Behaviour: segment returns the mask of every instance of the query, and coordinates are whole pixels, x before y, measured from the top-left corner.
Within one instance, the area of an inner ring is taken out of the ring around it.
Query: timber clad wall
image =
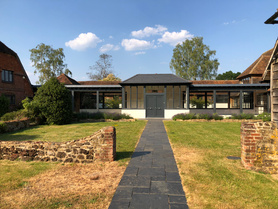
[[[272,64],[271,69],[272,73],[271,74],[272,78],[271,87],[272,93],[272,120],[276,122],[277,124],[278,120],[278,63],[274,63],[276,64]]]
[[[26,98],[27,97],[33,97],[33,90],[27,75],[18,57],[13,55],[0,52],[0,95],[4,94],[7,95],[14,95],[15,97],[15,106],[20,105],[22,100]],[[9,83],[10,82],[3,82],[2,79],[2,71],[4,70],[13,71],[13,81]]]
[[[267,173],[278,173],[278,143],[277,126],[275,122],[243,122],[241,126],[241,161],[244,167],[250,169]]]
[[[116,154],[116,132],[115,128],[110,126],[101,129],[92,135],[81,139],[68,142],[61,143],[49,142],[40,142],[26,141],[22,142],[8,141],[0,141],[0,159],[14,160],[19,159],[25,161],[35,160],[40,161],[55,161],[66,162],[85,163],[89,163],[95,161],[111,161],[115,160]]]

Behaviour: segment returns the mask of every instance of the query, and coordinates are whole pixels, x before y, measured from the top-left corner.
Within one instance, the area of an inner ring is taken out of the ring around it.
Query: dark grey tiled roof
[[[189,84],[192,82],[179,77],[175,75],[171,74],[138,74],[120,83],[125,85],[128,84]]]

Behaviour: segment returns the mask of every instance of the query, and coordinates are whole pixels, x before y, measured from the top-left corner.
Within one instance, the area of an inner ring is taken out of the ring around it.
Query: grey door
[[[163,99],[164,101],[164,96],[162,95],[147,95],[146,98],[146,106],[147,108],[146,113],[146,117],[164,117],[164,104]]]

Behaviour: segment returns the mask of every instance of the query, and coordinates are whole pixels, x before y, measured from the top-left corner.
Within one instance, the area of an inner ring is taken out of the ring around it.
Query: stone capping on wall
[[[115,127],[109,126],[101,129],[90,136],[76,140],[67,142],[58,142],[16,141],[0,141],[0,159],[14,160],[19,159],[25,161],[53,161],[80,163],[90,163],[96,161],[114,161],[116,157],[116,131]]]
[[[241,161],[243,165],[246,169],[249,169],[257,171],[261,171],[265,173],[278,173],[278,144],[277,146],[278,139],[277,130],[277,126],[275,122],[243,122],[241,125]]]
[[[30,127],[30,120],[26,118],[20,120],[6,121],[2,121],[0,122],[6,124],[6,128],[5,132],[10,132],[15,131],[26,128]]]

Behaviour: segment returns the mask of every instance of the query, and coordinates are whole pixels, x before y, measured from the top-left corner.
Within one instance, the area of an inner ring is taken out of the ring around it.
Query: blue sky
[[[86,73],[90,71],[89,67],[95,64],[100,54],[105,53],[112,55],[114,70],[117,76],[124,80],[138,73],[172,73],[169,66],[175,44],[195,36],[202,36],[205,44],[209,46],[211,50],[216,50],[216,57],[220,63],[218,74],[231,70],[235,72],[242,72],[264,52],[273,47],[278,35],[278,25],[265,25],[264,21],[274,14],[278,7],[277,0],[235,0],[231,1],[221,0],[197,0],[193,1],[181,0],[104,0],[100,1],[70,0],[0,0],[0,23],[1,27],[0,40],[17,53],[33,84],[37,81],[30,59],[30,50],[42,42],[55,48],[63,48],[66,57],[65,62],[73,73],[72,77],[78,81],[89,79]]]

